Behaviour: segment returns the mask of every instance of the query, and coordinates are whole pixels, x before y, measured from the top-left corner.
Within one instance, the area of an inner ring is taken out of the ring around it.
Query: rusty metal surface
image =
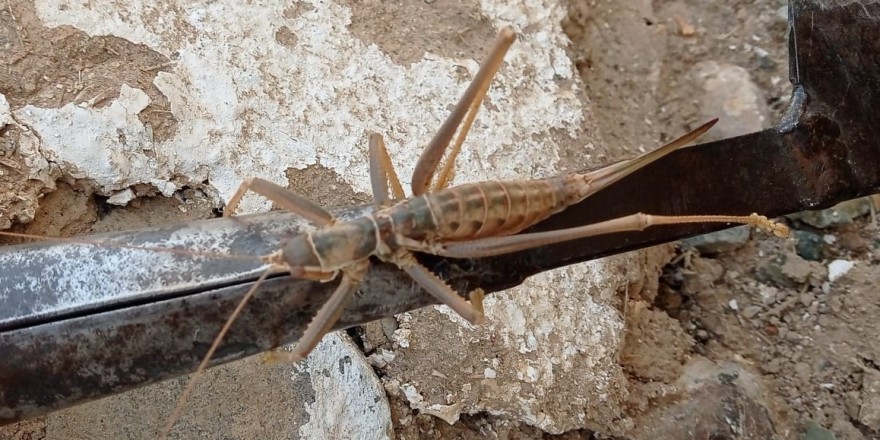
[[[117,250],[84,253],[81,245],[36,245],[0,249],[0,400],[0,425],[193,371],[234,306],[256,276],[254,263]],[[797,88],[788,113],[777,128],[679,151],[535,227],[536,231],[576,226],[641,211],[656,214],[750,213],[756,211],[773,216],[829,206],[846,199],[880,192],[880,114],[873,112],[880,104],[880,4],[872,1],[790,1],[790,77]],[[492,292],[519,284],[526,277],[548,269],[707,232],[718,226],[690,225],[599,237],[482,260],[448,260],[427,256],[422,260],[458,288],[479,285]],[[295,340],[335,285],[280,278],[270,279],[230,332],[215,359],[218,364]],[[278,230],[293,231],[302,223],[289,214],[265,214],[236,222],[217,220],[115,235],[120,242],[208,249],[222,245],[227,252],[255,254],[272,248],[283,235]],[[346,327],[434,303],[409,278],[389,266],[377,265],[338,327]],[[150,271],[112,285],[102,273],[121,264],[145,265]],[[46,280],[66,276],[67,283],[53,283]],[[91,281],[81,281],[80,274],[92,275]],[[75,267],[65,262],[78,256]]]

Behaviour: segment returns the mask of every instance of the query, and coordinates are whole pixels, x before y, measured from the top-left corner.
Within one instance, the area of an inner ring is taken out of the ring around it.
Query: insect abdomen
[[[514,234],[536,223],[565,208],[562,186],[554,178],[521,182],[486,182],[467,184],[426,195],[428,207],[434,215],[437,224],[436,233],[437,238],[448,240],[461,240]]]

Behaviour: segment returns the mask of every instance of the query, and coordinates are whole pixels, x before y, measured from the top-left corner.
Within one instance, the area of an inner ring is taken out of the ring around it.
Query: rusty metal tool
[[[6,424],[193,371],[216,334],[256,276],[256,263],[65,243],[41,243],[0,249],[0,424]],[[715,213],[779,215],[830,206],[843,200],[880,192],[880,113],[873,111],[880,106],[880,3],[872,1],[792,0],[789,6],[790,78],[795,86],[787,115],[772,129],[679,151],[535,227],[537,231],[582,225],[638,212],[671,215]],[[708,232],[719,226],[688,225],[604,236],[555,245],[496,258],[456,260],[425,256],[421,260],[462,292],[479,285],[489,292],[515,286],[528,276],[557,267]],[[296,339],[335,286],[279,277],[270,279],[240,317],[215,356],[215,364],[237,359]],[[301,228],[304,223],[290,214],[270,213],[233,220],[220,219],[110,235],[102,238],[133,245],[214,249],[219,247],[231,253],[254,255],[275,249],[279,240]],[[406,276],[388,265],[375,265],[356,300],[339,321],[343,328],[431,304],[433,300]]]

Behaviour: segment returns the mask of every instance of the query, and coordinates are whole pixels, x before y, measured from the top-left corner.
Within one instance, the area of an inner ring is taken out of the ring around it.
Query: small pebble
[[[739,308],[738,303],[736,299],[731,299],[728,304],[731,309],[735,311],[739,310]]]
[[[806,292],[802,294],[801,294],[799,298],[800,301],[803,306],[810,306],[813,302],[815,299],[815,297],[812,293]]]
[[[776,10],[775,17],[779,22],[787,23],[788,21],[788,6],[786,5],[787,6],[782,6]]]
[[[772,374],[778,373],[781,369],[779,358],[774,358],[768,362],[761,364],[761,368],[764,372]]]
[[[801,380],[805,382],[809,382],[809,380],[812,375],[812,369],[809,364],[803,362],[799,362],[794,366],[795,372]]]
[[[754,306],[748,306],[743,310],[742,315],[743,317],[747,319],[751,319],[758,315],[761,311],[761,307],[752,305]]]
[[[795,250],[798,256],[810,261],[821,261],[825,249],[826,243],[823,237],[812,232],[800,230],[792,230],[792,236],[796,239]]]
[[[683,246],[695,248],[703,255],[711,255],[735,250],[743,246],[749,240],[751,231],[749,226],[743,225],[744,226],[735,227],[689,238],[681,241]]]
[[[705,330],[701,329],[697,331],[695,335],[695,339],[700,342],[705,342],[710,340],[710,334]]]
[[[862,381],[861,394],[861,406],[859,410],[858,421],[873,430],[880,430],[880,374],[875,370],[865,369]]]
[[[838,259],[839,260],[835,260],[828,264],[828,278],[830,282],[834,282],[848,272],[853,268],[855,263],[851,261]]]
[[[836,440],[835,436],[833,432],[823,427],[816,422],[811,420],[805,423],[802,436],[800,437],[804,440]]]

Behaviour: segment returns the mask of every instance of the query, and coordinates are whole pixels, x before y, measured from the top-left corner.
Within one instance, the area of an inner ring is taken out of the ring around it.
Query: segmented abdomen
[[[564,209],[573,199],[566,189],[565,177],[559,176],[554,178],[526,181],[496,182],[485,182],[466,184],[410,199],[389,209],[388,213],[391,217],[397,232],[405,236],[420,240],[434,238],[453,241],[514,234]]]

